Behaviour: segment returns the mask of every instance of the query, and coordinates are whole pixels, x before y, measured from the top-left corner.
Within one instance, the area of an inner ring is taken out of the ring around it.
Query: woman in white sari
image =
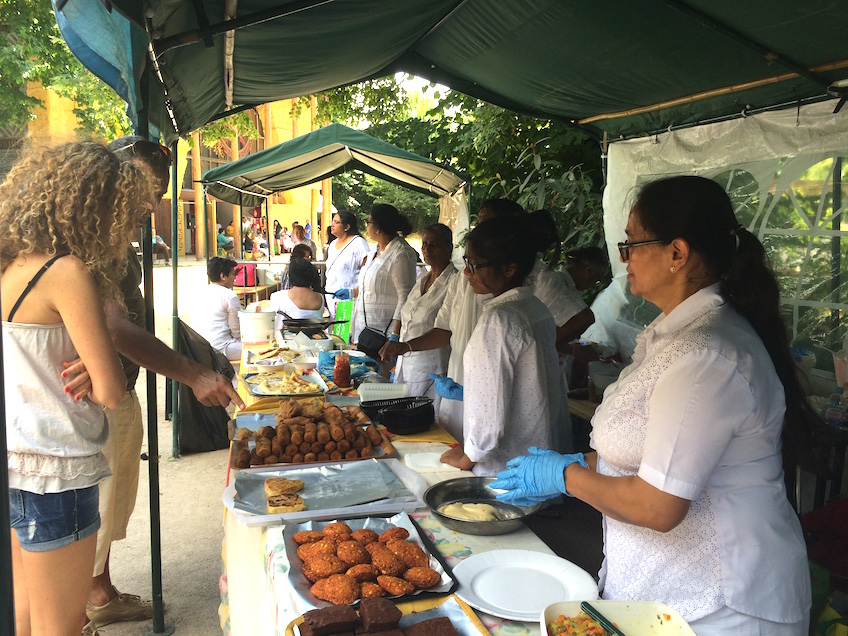
[[[335,238],[327,247],[325,288],[328,292],[326,297],[328,306],[331,316],[335,316],[335,306],[337,301],[351,299],[358,284],[359,273],[363,263],[369,252],[368,244],[359,232],[356,218],[351,212],[340,210],[333,215],[330,231]]]

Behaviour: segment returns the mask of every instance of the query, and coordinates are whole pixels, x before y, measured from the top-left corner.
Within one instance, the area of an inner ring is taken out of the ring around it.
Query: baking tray
[[[436,586],[425,590],[417,589],[411,594],[398,597],[388,597],[396,601],[424,597],[435,594],[452,593],[458,585],[450,569],[435,549],[429,539],[425,539],[414,522],[404,511],[389,518],[371,516],[364,518],[339,518],[324,522],[311,522],[299,524],[286,524],[283,535],[289,566],[289,581],[295,594],[299,600],[298,607],[305,607],[309,609],[331,606],[333,604],[319,599],[309,591],[313,584],[302,573],[303,562],[297,555],[298,544],[292,539],[295,533],[304,530],[320,530],[333,521],[342,521],[354,530],[365,528],[371,529],[379,534],[393,526],[406,528],[409,533],[408,540],[422,548],[429,556],[429,566],[441,574],[441,582]]]
[[[399,625],[401,629],[429,619],[443,616],[449,618],[460,636],[489,636],[489,632],[471,608],[463,601],[454,595],[450,595],[436,601],[437,605],[428,609],[416,610],[417,606],[423,604],[418,602],[401,602],[396,604],[403,614]],[[304,620],[303,616],[300,616],[289,623],[285,630],[285,636],[302,636],[299,629],[295,630]]]
[[[372,447],[373,456],[369,458],[362,458],[321,462],[301,463],[297,464],[289,463],[277,463],[251,467],[251,468],[262,469],[286,467],[304,467],[317,466],[325,464],[334,464],[354,462],[359,462],[370,459],[381,459],[396,458],[399,454],[387,436],[385,430],[378,428],[382,440],[380,444]],[[230,459],[230,469],[234,471],[245,470],[237,467],[236,462],[239,451],[244,448],[251,450],[255,446],[256,436],[245,439],[234,439],[231,446]],[[264,423],[260,425],[276,426],[276,421],[272,419],[272,422]]]
[[[377,514],[392,514],[424,507],[422,496],[428,485],[423,478],[396,459],[340,462],[321,464],[291,464],[276,468],[258,467],[239,471],[223,491],[222,500],[225,506],[234,513],[239,523],[251,526],[271,525],[284,522],[301,522]],[[263,513],[266,504],[264,480],[271,477],[282,477],[302,479],[305,485],[300,494],[309,508],[305,511],[280,514]],[[387,494],[385,489],[379,490],[366,478],[370,476],[378,478],[388,486],[391,497],[369,502],[370,496],[365,496],[366,491],[381,496]],[[331,495],[333,501],[342,501],[346,505],[330,508]],[[404,487],[406,491],[399,490],[398,483]],[[247,490],[242,489],[242,484],[246,484]],[[345,499],[345,492],[352,493]],[[346,501],[358,501],[348,505]],[[319,493],[328,493],[325,498]]]
[[[256,375],[258,372],[247,373],[239,376],[241,382],[243,383],[250,395],[258,397],[301,397],[321,395],[329,389],[320,374],[316,369],[301,372],[300,377],[304,380],[316,385],[315,391],[292,393],[263,393],[256,390],[258,385],[248,383],[247,379]]]

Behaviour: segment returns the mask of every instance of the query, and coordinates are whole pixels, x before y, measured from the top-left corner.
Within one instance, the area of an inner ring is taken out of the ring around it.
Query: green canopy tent
[[[470,183],[467,176],[460,172],[341,124],[330,124],[284,143],[207,171],[201,180],[210,195],[227,202],[243,206],[256,207],[274,193],[314,183],[349,170],[356,169],[399,185],[436,197],[440,200],[440,221],[452,227],[455,233],[460,233],[468,228],[467,196]]]
[[[405,71],[515,111],[571,123],[596,137],[624,138],[753,113],[758,110],[826,99],[847,89],[838,83],[848,77],[848,14],[843,0],[655,0],[651,2],[576,0],[405,0],[399,3],[382,0],[148,0],[111,0],[106,9],[102,0],[55,0],[60,27],[71,49],[94,71],[135,104],[149,103],[149,118],[169,142],[231,111]],[[148,89],[141,89],[140,70],[146,64],[152,71]]]

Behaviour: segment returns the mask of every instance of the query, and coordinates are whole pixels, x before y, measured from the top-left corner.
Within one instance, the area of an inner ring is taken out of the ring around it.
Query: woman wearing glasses
[[[512,219],[495,218],[480,224],[467,236],[464,273],[473,292],[479,296],[491,294],[492,298],[483,302],[482,312],[467,344],[463,357],[464,385],[461,389],[463,404],[463,444],[446,452],[442,457],[442,462],[485,476],[493,476],[506,467],[507,461],[530,446],[551,447],[552,427],[559,408],[560,371],[555,347],[556,325],[550,311],[524,283],[535,264],[536,250]]]
[[[805,546],[798,521],[787,499],[782,466],[794,465],[792,453],[804,448],[814,415],[797,380],[779,310],[779,289],[758,239],[738,224],[729,198],[717,183],[698,177],[677,177],[647,184],[638,195],[626,227],[627,241],[618,245],[632,293],[653,302],[664,312],[639,335],[632,363],[608,389],[592,421],[591,454],[564,455],[533,448],[530,455],[513,459],[494,485],[510,490],[500,497],[513,502],[541,501],[563,493],[581,499],[603,512],[605,562],[599,577],[604,599],[656,600],[677,609],[700,636],[718,634],[806,635],[811,593]]]
[[[86,620],[86,604],[92,582],[97,534],[100,525],[98,484],[111,473],[102,449],[110,432],[103,407],[115,409],[126,395],[126,379],[106,325],[103,298],[120,298],[119,283],[127,265],[126,238],[135,227],[134,210],[153,208],[157,189],[149,173],[132,162],[123,163],[104,146],[91,141],[32,150],[10,172],[0,188],[0,223],[6,229],[0,248],[0,292],[3,298],[3,350],[13,577],[17,632],[21,634],[79,636]],[[86,367],[85,379],[64,380],[66,363],[80,358]],[[91,622],[84,633],[94,632]]]

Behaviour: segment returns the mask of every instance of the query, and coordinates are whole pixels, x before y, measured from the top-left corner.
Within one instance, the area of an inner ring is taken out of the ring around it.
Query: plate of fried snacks
[[[456,583],[446,567],[434,553],[427,548],[416,526],[405,512],[389,518],[373,517],[286,525],[283,535],[290,565],[289,576],[291,585],[305,606],[318,607],[353,604],[364,598],[386,597],[396,599],[426,593],[441,594],[451,592]]]
[[[241,376],[243,381],[247,386],[250,393],[255,396],[283,396],[316,395],[324,393],[327,389],[327,385],[316,370],[311,370],[302,372],[285,370],[261,371]]]

